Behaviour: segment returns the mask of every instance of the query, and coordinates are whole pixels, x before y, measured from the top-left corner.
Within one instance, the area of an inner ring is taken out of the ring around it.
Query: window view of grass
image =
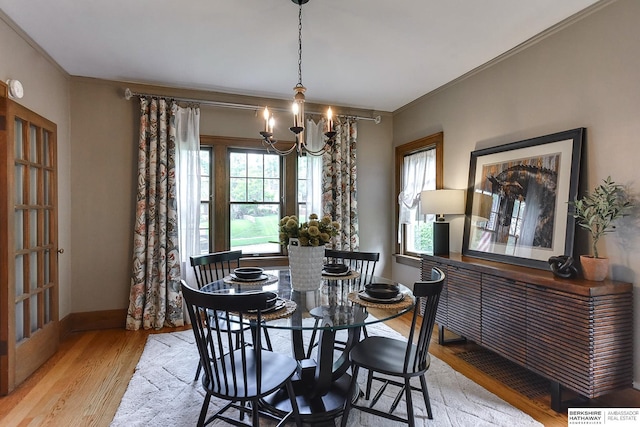
[[[231,247],[235,248],[250,245],[269,243],[278,241],[278,231],[279,215],[275,214],[269,214],[264,216],[245,215],[243,219],[232,219],[230,225]]]

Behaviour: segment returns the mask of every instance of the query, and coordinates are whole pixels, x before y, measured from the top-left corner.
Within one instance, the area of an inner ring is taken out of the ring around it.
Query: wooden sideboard
[[[431,267],[439,267],[448,275],[435,319],[439,326],[440,340],[443,344],[445,328],[551,380],[551,407],[558,412],[562,409],[562,387],[589,398],[594,398],[615,390],[631,386],[633,370],[632,297],[633,284],[607,280],[603,282],[593,282],[580,279],[560,279],[548,271],[466,257],[453,253],[448,257],[424,255],[421,262],[422,281],[431,278]]]

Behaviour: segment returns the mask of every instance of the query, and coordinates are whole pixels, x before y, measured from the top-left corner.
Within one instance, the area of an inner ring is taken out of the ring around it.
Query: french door
[[[23,381],[57,351],[59,342],[58,319],[58,261],[56,139],[57,129],[55,124],[5,97],[0,97],[0,229],[0,395],[7,394]]]

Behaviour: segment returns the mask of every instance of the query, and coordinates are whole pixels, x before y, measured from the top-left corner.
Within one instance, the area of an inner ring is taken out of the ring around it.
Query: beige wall
[[[472,76],[411,104],[394,115],[394,144],[401,144],[440,130],[444,131],[444,185],[450,188],[467,188],[469,156],[473,150],[580,127],[587,127],[587,140],[584,148],[585,170],[581,180],[590,189],[610,174],[616,182],[631,184],[636,195],[640,193],[639,165],[640,107],[640,3],[636,0],[622,0],[611,4],[532,46]],[[640,314],[640,233],[638,215],[619,222],[618,233],[606,236],[598,248],[611,259],[613,278],[634,283],[634,311]],[[461,251],[463,219],[457,219],[453,225],[451,243],[454,250]],[[407,281],[416,276],[417,270],[394,264],[393,272],[395,279]],[[635,384],[640,386],[640,339],[635,339]],[[578,253],[588,253],[584,232],[578,231]],[[634,323],[635,331],[640,330],[640,316],[636,313]]]
[[[24,88],[24,97],[17,102],[57,124],[58,162],[59,241],[59,247],[66,251],[59,258],[60,305],[59,309],[61,318],[70,313],[71,307],[71,273],[70,269],[72,256],[70,212],[71,208],[70,175],[71,164],[70,159],[70,119],[69,76],[49,61],[8,24],[9,20],[0,12],[0,74],[0,78],[3,82],[10,78],[20,80]]]

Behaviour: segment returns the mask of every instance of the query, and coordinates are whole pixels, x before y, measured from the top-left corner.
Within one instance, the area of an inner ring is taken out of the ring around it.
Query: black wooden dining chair
[[[246,313],[250,312],[259,324],[262,319],[262,310],[267,309],[267,300],[272,297],[271,293],[259,292],[241,293],[237,294],[204,292],[191,288],[182,280],[182,291],[190,318],[202,366],[204,371],[201,382],[205,392],[204,400],[197,425],[203,426],[217,419],[239,426],[249,425],[258,426],[260,416],[278,419],[282,424],[293,416],[297,426],[302,425],[291,379],[298,369],[297,361],[288,356],[263,349],[261,344],[262,328],[256,328],[253,338],[253,346],[246,345],[244,334],[240,335],[241,345],[234,349],[233,333],[219,327],[221,318],[233,315],[241,322],[245,321]],[[261,410],[261,399],[284,387],[289,397],[292,410],[281,418]],[[207,419],[209,404],[212,396],[230,402]],[[241,415],[238,420],[231,418],[224,413],[231,408],[237,409]],[[245,423],[243,414],[251,414],[252,424]],[[221,314],[218,317],[206,314],[213,311]]]
[[[225,251],[206,254],[190,257],[190,262],[195,274],[198,287],[200,289],[207,284],[224,278],[232,273],[234,269],[240,267],[240,259],[242,256],[242,250],[235,251]]]
[[[190,257],[190,263],[193,269],[197,284],[199,289],[211,282],[221,280],[225,277],[233,273],[234,269],[240,267],[240,260],[242,256],[242,250],[235,251],[225,251],[206,254]],[[231,332],[235,335],[236,349],[240,344],[240,337],[251,325],[242,323],[236,321],[228,322],[226,318],[221,317],[219,325],[223,330],[227,330]],[[265,340],[268,349],[271,349],[271,343],[268,334],[265,334]],[[201,370],[201,366],[199,365],[196,372],[195,379],[198,380]]]
[[[360,289],[372,281],[375,271],[376,266],[380,256],[379,252],[343,251],[344,250],[325,249],[325,263],[341,263],[347,265],[351,271],[355,271],[360,274],[358,278],[352,279],[355,288]],[[311,336],[307,357],[311,357],[312,350],[317,346],[316,339],[317,334],[316,329],[321,319],[316,319],[316,325]],[[346,345],[344,338],[336,339],[334,348],[338,350],[344,350]],[[362,327],[364,337],[368,336],[366,327]]]
[[[372,279],[375,272],[376,265],[379,260],[380,256],[379,252],[346,251],[330,249],[325,249],[325,259],[326,263],[342,263],[348,266],[350,270],[358,272],[360,275],[354,282],[360,287],[371,282]]]
[[[358,405],[347,399],[342,419],[341,426],[346,427],[351,408],[356,408],[363,411],[392,420],[406,423],[413,427],[415,423],[411,393],[414,389],[422,392],[429,420],[433,418],[425,375],[430,365],[429,345],[431,340],[439,299],[446,276],[439,268],[433,268],[430,281],[415,282],[413,292],[417,300],[413,310],[413,316],[409,336],[407,341],[381,336],[370,336],[354,345],[350,352],[352,375],[350,389],[351,396],[356,390],[358,373],[360,368],[368,369],[365,399],[369,400],[373,379],[384,382],[368,406]],[[389,383],[398,386],[400,390],[388,412],[373,408]],[[393,414],[404,392],[408,417],[405,419]],[[409,381],[415,377],[419,377],[421,388],[412,386]],[[420,300],[425,300],[423,317],[419,315]],[[415,328],[420,321],[419,330]]]

